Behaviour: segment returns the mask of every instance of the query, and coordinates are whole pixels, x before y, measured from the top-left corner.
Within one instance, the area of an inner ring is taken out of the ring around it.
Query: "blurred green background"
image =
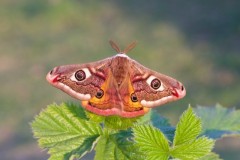
[[[108,44],[108,39],[113,39],[123,48],[133,40],[139,41],[137,47],[128,55],[146,66],[157,71],[174,77],[185,84],[187,91],[187,96],[182,100],[157,108],[158,112],[171,119],[172,124],[176,123],[179,116],[189,104],[193,106],[199,105],[211,106],[219,103],[228,107],[234,106],[239,109],[240,103],[240,1],[234,0],[191,1],[155,0],[150,1],[140,0],[105,1],[99,0],[0,0],[0,82],[1,86],[0,93],[0,160],[40,160],[47,159],[48,155],[37,146],[37,141],[33,139],[31,129],[29,124],[39,112],[52,102],[60,103],[66,101],[78,102],[62,92],[52,87],[46,82],[45,77],[48,71],[56,66],[65,64],[82,63],[99,60],[116,54]],[[226,138],[216,143],[215,150],[222,158],[231,160],[240,158],[240,138]]]

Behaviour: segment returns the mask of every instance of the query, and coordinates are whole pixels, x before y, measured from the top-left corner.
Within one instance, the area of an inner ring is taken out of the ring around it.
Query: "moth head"
[[[81,85],[82,87],[85,83],[89,83],[87,81],[92,75],[92,74],[89,68],[77,65],[67,65],[65,66],[60,66],[56,67],[49,72],[46,77],[47,81],[52,85],[57,88],[58,88],[71,95],[71,96],[80,100],[88,100],[91,98],[91,94],[89,94],[95,91],[89,92],[86,88],[82,90],[81,89]]]

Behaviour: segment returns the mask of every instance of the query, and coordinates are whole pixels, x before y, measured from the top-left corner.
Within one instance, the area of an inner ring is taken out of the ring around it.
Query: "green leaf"
[[[182,115],[179,122],[178,123],[176,128],[175,135],[173,143],[173,146],[177,146],[188,142],[196,139],[196,137],[200,134],[201,130],[201,122],[199,118],[194,114],[192,108],[189,106],[188,108]]]
[[[198,137],[201,131],[201,120],[194,113],[190,106],[182,115],[178,124],[177,125],[174,138],[172,147],[170,148],[167,140],[162,132],[156,128],[150,125],[140,125],[133,127],[134,138],[137,144],[142,152],[146,154],[146,159],[167,159],[170,157],[177,159],[182,159],[187,160],[198,159],[210,153],[214,145],[214,141],[205,137]]]
[[[89,119],[86,114],[86,111],[79,105],[73,104],[75,103],[67,102],[69,103],[64,103],[59,106],[61,106],[65,104],[70,112],[72,113],[74,117],[78,117],[82,119],[83,120],[89,120]]]
[[[223,137],[223,136],[240,135],[240,110],[235,110],[234,108],[230,109],[222,107],[222,106],[218,104],[214,107],[206,107],[198,106],[198,107],[194,109],[196,113],[201,119],[202,120],[203,128],[202,134],[203,134],[211,138],[216,139]]]
[[[197,160],[223,160],[221,159],[220,159],[219,155],[218,155],[215,153],[212,152],[207,155]]]
[[[126,129],[133,126],[134,124],[135,123],[136,123],[139,118],[140,117],[132,118],[127,118],[116,116],[109,116],[107,117],[106,117],[104,123],[106,127],[114,129]]]
[[[73,154],[75,158],[80,158],[86,154],[87,153],[92,151],[95,143],[98,141],[99,136],[94,136],[92,137],[86,138],[82,144],[80,145],[82,146],[80,146],[69,153],[65,155],[64,154],[64,159],[70,159],[71,156],[72,158]]]
[[[90,151],[93,147],[95,141],[102,133],[101,127],[96,123],[88,121],[84,113],[84,111],[81,107],[71,104],[71,105],[63,103],[59,106],[55,104],[50,105],[37,116],[31,125],[33,130],[34,136],[40,140],[38,140],[40,147],[48,149],[51,155],[50,159],[62,159],[66,156],[69,157],[72,155],[76,154],[79,156],[83,156],[86,152],[82,151],[85,150]],[[93,143],[87,143],[86,140],[91,140],[89,141]]]
[[[147,158],[147,159],[151,159],[153,160],[157,159],[166,160],[169,158],[169,146],[168,141],[162,132],[156,128],[150,125],[138,125],[133,127],[134,138],[136,142],[140,149],[139,150],[146,154]]]
[[[171,126],[169,122],[169,120],[164,117],[163,117],[156,112],[157,111],[150,110],[149,112],[138,120],[138,124],[150,124],[157,128],[161,130],[167,138],[168,140],[172,142],[173,140],[174,135],[175,131],[175,127]]]
[[[173,142],[173,146],[171,147],[170,156],[178,159],[191,160],[198,159],[206,155],[212,150],[214,143],[214,141],[205,137],[202,137],[198,138],[199,135],[201,131],[201,122],[200,118],[195,115],[191,107],[189,106],[187,110],[183,113],[177,125]]]
[[[87,111],[85,111],[86,114],[90,121],[98,123],[104,122],[105,118],[104,116],[97,115],[91,112]]]
[[[138,153],[138,148],[134,146],[133,142],[128,139],[129,135],[129,133],[124,131],[125,132],[119,132],[115,134],[109,134],[111,135],[106,134],[102,135],[96,146],[95,150],[96,150],[95,160],[106,160],[104,159],[113,160],[136,160],[134,159],[143,160],[143,156],[139,151]]]
[[[137,120],[141,117],[131,118],[127,118],[116,116],[103,116],[97,115],[93,113],[89,112],[87,112],[87,117],[92,121],[99,123],[103,123],[105,127],[111,128],[113,129],[120,130],[129,128],[134,125],[133,124],[137,122]]]
[[[179,145],[173,147],[170,153],[172,157],[179,158],[177,159],[191,160],[198,159],[204,156],[210,152],[211,152],[212,149],[214,144],[214,141],[205,137],[201,137],[195,140],[191,140],[191,141],[186,143],[186,142]]]

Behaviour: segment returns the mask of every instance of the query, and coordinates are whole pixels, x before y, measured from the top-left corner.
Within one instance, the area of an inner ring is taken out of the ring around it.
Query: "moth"
[[[125,54],[135,47],[136,42],[131,43],[127,48],[122,51],[120,49],[112,40],[110,44],[117,53],[115,56],[91,63],[66,65],[56,67],[49,72],[46,77],[47,80],[50,84],[82,102],[82,106],[87,110],[96,114],[105,116],[116,115],[129,118],[141,116],[147,113],[151,108],[162,105],[166,103],[180,99],[184,97],[186,93],[184,86],[178,81],[170,77],[149,69],[140,64]]]

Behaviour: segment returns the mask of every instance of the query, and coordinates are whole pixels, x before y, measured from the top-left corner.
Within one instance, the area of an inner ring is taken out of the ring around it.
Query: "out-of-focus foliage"
[[[234,135],[240,135],[240,110],[236,110],[232,108],[230,109],[225,108],[218,104],[216,106],[212,107],[205,107],[199,106],[195,109],[194,109],[198,116],[200,116],[202,118],[203,128],[203,134],[211,138],[215,139],[220,138],[225,136]]]
[[[46,73],[54,66],[73,63],[83,63],[98,60],[115,54],[108,44],[108,40],[112,39],[119,43],[123,48],[133,40],[138,40],[138,46],[130,52],[129,56],[135,59],[147,67],[174,77],[185,84],[187,91],[187,96],[183,100],[160,107],[158,111],[172,118],[173,123],[177,121],[176,116],[184,110],[188,103],[194,104],[210,105],[218,102],[226,106],[240,106],[239,96],[240,88],[240,50],[239,46],[240,40],[240,18],[239,1],[225,1],[221,0],[205,1],[163,1],[155,0],[151,1],[137,0],[129,1],[74,0],[70,1],[58,0],[0,0],[0,81],[1,85],[0,96],[0,132],[0,154],[2,159],[46,159],[45,153],[41,151],[33,140],[29,124],[32,119],[41,109],[53,101],[60,102],[73,99],[48,85],[45,79]],[[218,143],[216,148],[222,152],[221,157],[240,159],[239,150],[240,145],[234,139],[232,145]]]

